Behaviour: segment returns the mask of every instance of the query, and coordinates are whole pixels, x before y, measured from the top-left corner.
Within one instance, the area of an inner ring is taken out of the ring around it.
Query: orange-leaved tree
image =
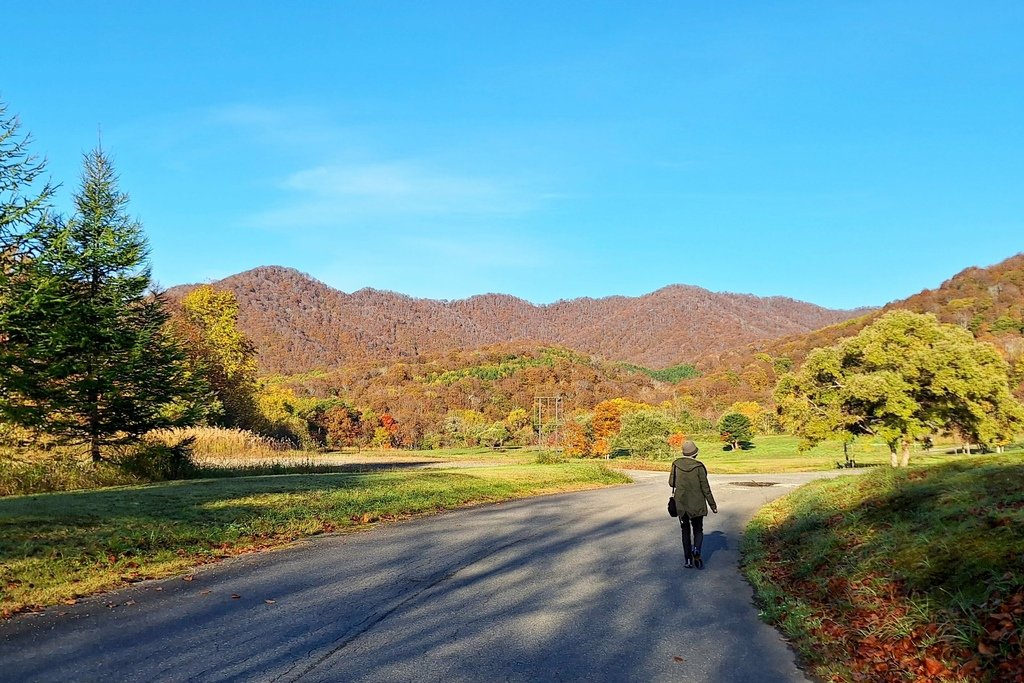
[[[594,455],[606,456],[610,454],[612,440],[621,432],[621,417],[626,414],[649,408],[650,406],[623,398],[614,398],[598,403],[594,410],[592,424],[594,440],[593,451]]]

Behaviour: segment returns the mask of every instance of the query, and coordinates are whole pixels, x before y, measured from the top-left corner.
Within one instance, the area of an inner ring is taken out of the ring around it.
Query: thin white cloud
[[[359,147],[366,134],[360,128],[341,124],[331,118],[327,112],[317,108],[300,106],[273,106],[237,103],[217,106],[204,110],[202,118],[204,127],[232,131],[251,144],[275,146],[279,149],[308,154],[322,153],[327,149],[336,153],[348,148]]]
[[[292,173],[279,184],[291,196],[284,206],[256,214],[253,222],[264,227],[315,227],[347,222],[352,219],[385,218],[399,216],[443,216],[513,214],[524,212],[531,207],[527,195],[510,183],[504,184],[493,179],[453,174],[418,163],[405,161],[383,163],[322,165]]]
[[[404,246],[412,259],[417,254],[429,254],[437,263],[469,263],[479,268],[535,268],[551,265],[551,256],[537,245],[524,240],[518,236],[499,235],[487,236],[480,235],[471,240],[454,238],[409,238]]]
[[[240,104],[231,104],[212,107],[207,110],[206,118],[210,123],[245,128],[264,128],[275,127],[296,119],[296,111],[288,110],[260,105]]]

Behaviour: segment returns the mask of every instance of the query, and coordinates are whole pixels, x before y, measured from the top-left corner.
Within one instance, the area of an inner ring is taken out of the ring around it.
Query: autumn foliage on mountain
[[[890,310],[902,310],[934,314],[941,322],[959,325],[971,331],[977,339],[993,344],[1010,364],[1012,385],[1018,397],[1024,397],[1024,254],[1018,254],[992,266],[968,268],[948,280],[936,289],[928,289],[906,299],[889,303],[884,307],[815,331],[754,343],[721,352],[709,351],[690,358],[700,372],[700,377],[683,381],[679,386],[680,391],[708,410],[721,409],[737,401],[753,400],[768,403],[779,376],[784,372],[801,364],[812,349],[833,345],[844,338],[852,337]]]
[[[874,311],[835,312],[788,300],[715,293],[676,285],[639,298],[577,299],[540,307],[510,296],[486,295],[453,302],[418,299],[373,289],[344,294],[292,269],[261,268],[220,281],[215,287],[232,292],[238,301],[238,325],[254,343],[263,376],[297,397],[336,397],[352,407],[394,417],[397,423],[386,427],[394,444],[422,444],[426,435],[442,433],[448,416],[470,419],[473,412],[490,425],[507,419],[513,410],[532,410],[536,396],[561,395],[568,415],[590,410],[603,401],[620,398],[654,405],[678,397],[695,416],[716,422],[732,405],[755,405],[754,415],[771,415],[772,393],[780,376],[801,363],[809,351],[851,337],[892,308],[934,313],[941,320],[968,328],[980,339],[992,342],[1010,361],[1019,395],[1024,374],[1024,254],[991,267],[967,269],[940,286]],[[172,289],[169,299],[180,301],[193,287]],[[682,361],[677,365],[655,373],[648,369]],[[807,332],[819,321],[832,324]],[[802,332],[779,336],[796,327]]]
[[[355,362],[334,370],[268,377],[271,393],[285,392],[291,404],[301,406],[302,397],[332,397],[359,411],[358,421],[388,428],[393,439],[382,439],[391,446],[488,445],[487,429],[494,428],[497,433],[490,444],[511,442],[531,443],[534,438],[532,424],[536,396],[562,396],[566,415],[624,395],[651,405],[672,399],[671,385],[656,381],[647,374],[618,363],[607,362],[562,347],[506,344],[465,351],[421,355],[385,365],[379,361]],[[518,434],[525,427],[528,433]]]
[[[508,295],[488,294],[452,301],[422,299],[366,288],[348,295],[293,269],[263,266],[213,283],[214,288],[233,291],[239,303],[239,326],[257,347],[262,372],[290,374],[334,368],[370,360],[397,360],[505,343],[528,342],[559,345],[608,360],[623,361],[657,369],[726,351],[755,341],[808,332],[849,318],[859,312],[831,310],[786,298],[711,292],[697,287],[673,285],[640,297],[579,298],[539,306]],[[169,297],[180,299],[191,287],[170,289]]]

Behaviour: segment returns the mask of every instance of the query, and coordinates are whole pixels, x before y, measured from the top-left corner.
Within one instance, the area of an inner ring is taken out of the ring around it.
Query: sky
[[[291,266],[348,293],[366,286],[444,300],[500,291],[541,304],[580,296],[639,295],[676,282],[722,291],[787,296],[834,308],[876,306],[936,286],[966,267],[991,265],[1024,250],[1024,2],[907,2],[487,1],[104,2],[36,0],[5,5],[0,57],[0,99],[17,115],[60,190],[57,209],[69,211],[84,153],[102,142],[150,242],[153,276],[163,286],[210,281],[262,265]]]

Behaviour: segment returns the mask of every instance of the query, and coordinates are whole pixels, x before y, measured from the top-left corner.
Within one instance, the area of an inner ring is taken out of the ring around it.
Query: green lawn
[[[842,443],[838,441],[826,441],[807,451],[799,451],[799,438],[791,436],[763,436],[754,438],[750,448],[737,451],[725,448],[721,441],[696,439],[700,452],[698,458],[707,465],[709,473],[730,474],[773,473],[828,470],[836,468],[837,464],[845,462]],[[890,463],[889,447],[879,441],[859,439],[848,448],[849,455],[859,465],[886,465]],[[931,451],[914,450],[911,457],[911,465],[931,465],[978,457],[951,453],[953,444],[940,444]],[[627,469],[631,468],[670,471],[671,460],[647,460],[640,458],[613,458],[607,463],[613,467]]]
[[[1024,455],[966,457],[943,465],[904,469],[880,468],[863,476],[817,481],[764,508],[750,524],[744,543],[745,570],[761,601],[765,619],[781,627],[822,680],[1024,680]]]
[[[451,470],[419,470],[266,476],[207,479],[0,498],[0,613],[4,616],[33,606],[50,605],[148,577],[165,576],[236,552],[280,545],[301,536],[360,527],[381,521],[485,502],[492,502],[546,493],[575,490],[625,482],[627,478],[596,463],[575,463],[552,465],[522,465]]]

